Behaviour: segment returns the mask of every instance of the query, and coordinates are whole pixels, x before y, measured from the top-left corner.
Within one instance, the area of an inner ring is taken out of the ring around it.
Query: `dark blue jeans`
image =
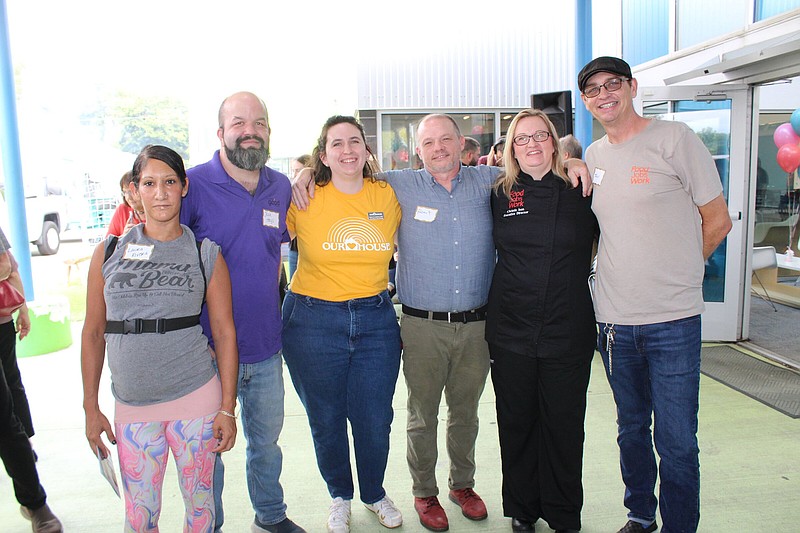
[[[390,428],[393,417],[392,400],[399,371],[401,346],[399,327],[389,294],[385,291],[377,296],[338,302],[331,302],[288,292],[283,305],[283,353],[295,388],[307,412],[319,468],[332,498],[352,499],[354,491],[347,426],[348,419],[352,430],[361,501],[372,504],[385,496],[383,482],[388,457]]]
[[[667,322],[634,326],[614,325],[614,342],[610,359],[606,347],[605,323],[599,323],[599,340],[598,345],[617,407],[618,439],[622,477],[626,487],[624,504],[630,510],[628,518],[647,525],[655,519],[656,508],[659,502],[654,493],[657,473],[660,477],[660,512],[663,522],[662,533],[696,532],[699,521],[699,450],[697,442],[701,332],[701,321],[699,315]],[[653,443],[661,459],[657,472]]]

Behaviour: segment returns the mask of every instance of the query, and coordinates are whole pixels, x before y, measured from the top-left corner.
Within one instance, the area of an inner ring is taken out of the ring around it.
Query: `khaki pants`
[[[449,489],[474,488],[475,459],[475,445],[479,425],[477,410],[480,397],[483,391],[490,365],[488,347],[484,339],[485,322],[451,323],[414,317],[403,314],[401,324],[401,334],[403,341],[403,369],[408,391],[407,458],[413,483],[412,491],[415,498],[439,495],[435,472],[437,460],[437,427],[439,407],[443,390],[448,408],[447,431],[447,450],[450,461]]]

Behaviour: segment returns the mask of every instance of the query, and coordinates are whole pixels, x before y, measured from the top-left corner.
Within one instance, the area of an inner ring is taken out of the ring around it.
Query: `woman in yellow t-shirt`
[[[328,532],[349,532],[351,502],[354,494],[347,425],[349,419],[352,432],[361,500],[387,529],[401,526],[403,516],[382,488],[388,455],[390,426],[393,418],[392,400],[399,371],[401,348],[399,325],[387,290],[388,268],[401,215],[400,207],[391,186],[374,178],[370,150],[361,124],[354,117],[336,116],[327,119],[312,155],[311,167],[316,187],[314,198],[305,212],[291,206],[286,220],[290,233],[298,238],[299,262],[283,307],[283,353],[296,390],[308,414],[319,469],[333,498],[328,519]]]

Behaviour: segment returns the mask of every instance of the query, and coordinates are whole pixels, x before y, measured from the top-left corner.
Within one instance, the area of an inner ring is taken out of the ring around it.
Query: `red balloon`
[[[779,148],[776,159],[778,164],[785,172],[790,173],[795,171],[800,165],[800,146],[796,145],[786,144]]]

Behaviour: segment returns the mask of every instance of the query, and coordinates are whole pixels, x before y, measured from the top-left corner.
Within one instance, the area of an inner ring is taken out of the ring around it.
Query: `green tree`
[[[83,123],[92,123],[102,129],[106,135],[113,135],[117,139],[117,146],[125,152],[138,153],[146,144],[160,144],[170,147],[180,154],[187,161],[189,157],[188,109],[184,102],[173,97],[161,96],[142,96],[120,92],[101,103],[96,110],[83,114],[82,119]]]
[[[718,132],[709,127],[706,127],[697,132],[698,137],[701,139],[712,155],[725,155],[729,154],[729,134]]]
[[[183,102],[171,97],[146,97],[130,96],[119,100],[115,121],[120,128],[119,146],[123,151],[137,153],[147,144],[160,144],[170,147],[180,154],[186,161],[189,157],[188,108]]]

